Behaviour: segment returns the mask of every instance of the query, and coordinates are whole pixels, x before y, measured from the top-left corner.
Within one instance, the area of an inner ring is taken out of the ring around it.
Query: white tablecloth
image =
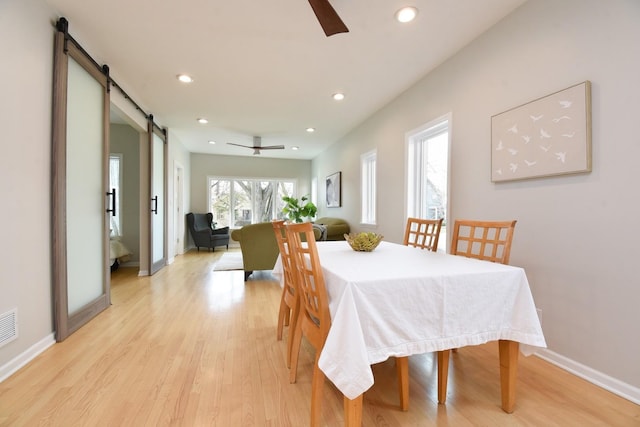
[[[329,297],[332,325],[319,361],[319,366],[329,379],[349,398],[353,399],[372,386],[373,376],[370,365],[383,361],[392,356],[403,356],[479,344],[500,339],[518,341],[523,354],[530,354],[534,347],[547,347],[544,338],[524,269],[440,253],[435,253],[383,241],[374,252],[354,252],[345,241],[335,242],[318,242],[318,250]],[[281,263],[278,260],[273,274],[281,274]]]

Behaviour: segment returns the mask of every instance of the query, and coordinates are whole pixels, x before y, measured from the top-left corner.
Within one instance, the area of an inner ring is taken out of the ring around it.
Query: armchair
[[[239,229],[233,230],[231,234],[232,239],[239,242],[241,248],[245,282],[255,270],[272,270],[279,254],[279,248],[271,222],[262,222],[264,223],[250,224],[246,225]]]
[[[229,227],[224,227],[216,229],[212,228],[212,221],[213,217],[212,213],[202,214],[187,213],[186,217],[189,230],[195,245],[199,251],[200,247],[210,248],[214,251],[216,246],[226,246],[228,250],[230,234],[229,231]]]
[[[273,226],[271,222],[261,222],[263,223],[249,224],[244,226],[231,232],[231,239],[239,242],[242,254],[245,282],[254,271],[265,270],[273,270],[277,258],[280,253]],[[314,234],[316,239],[320,238],[321,234],[320,230],[314,228]]]

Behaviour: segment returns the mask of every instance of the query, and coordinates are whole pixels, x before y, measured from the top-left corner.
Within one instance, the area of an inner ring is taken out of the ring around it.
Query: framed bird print
[[[509,181],[560,175],[591,172],[591,86],[589,80],[538,99],[496,115],[491,118],[491,181],[496,182]]]

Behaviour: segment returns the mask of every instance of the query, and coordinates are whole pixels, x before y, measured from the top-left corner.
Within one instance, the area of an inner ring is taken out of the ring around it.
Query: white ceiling
[[[286,149],[262,151],[262,157],[311,159],[527,0],[335,0],[330,1],[351,32],[326,38],[307,0],[46,0],[69,21],[69,32],[99,63],[109,65],[112,76],[145,111],[153,114],[158,124],[170,128],[191,152],[253,156],[252,150],[231,146],[226,142],[252,145],[252,136],[261,136],[263,145],[285,145]],[[419,8],[417,19],[408,25],[394,21],[394,13],[405,4]],[[196,80],[188,85],[178,82],[176,75],[188,73]],[[339,102],[332,100],[331,94],[344,91],[346,98]],[[197,117],[206,117],[210,123],[202,126],[196,122]],[[317,128],[313,134],[305,132],[307,127]]]

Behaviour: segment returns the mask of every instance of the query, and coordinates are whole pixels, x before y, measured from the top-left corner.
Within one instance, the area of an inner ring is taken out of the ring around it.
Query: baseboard
[[[127,262],[120,264],[120,267],[139,267],[140,263],[139,261],[129,261],[131,262]]]
[[[138,276],[140,277],[147,276],[149,275],[149,271],[147,270],[139,270]]]
[[[640,388],[635,387],[579,363],[549,350],[544,349],[535,353],[536,356],[594,384],[634,403],[640,405]]]
[[[55,343],[55,335],[51,333],[19,355],[4,365],[0,367],[0,383],[12,375],[44,351]]]

